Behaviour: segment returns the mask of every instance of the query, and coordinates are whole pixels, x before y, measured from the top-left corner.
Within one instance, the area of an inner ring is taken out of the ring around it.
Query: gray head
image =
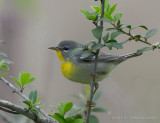
[[[68,40],[63,40],[65,41],[61,41],[58,45],[57,47],[52,47],[48,48],[50,49],[58,51],[62,51],[61,52],[64,58],[66,58],[72,50],[76,49],[77,48],[81,48],[85,47],[81,44],[74,41]]]

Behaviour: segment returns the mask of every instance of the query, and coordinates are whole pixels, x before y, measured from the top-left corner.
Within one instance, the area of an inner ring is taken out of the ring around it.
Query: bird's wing
[[[117,56],[104,53],[99,53],[98,60],[98,62],[102,62],[100,61],[107,62],[118,62],[119,63],[129,58],[130,58],[138,56],[136,53],[133,53],[121,56]],[[78,61],[89,62],[95,62],[95,54],[91,54],[91,55],[85,58],[81,57],[81,54],[79,54],[75,56]]]

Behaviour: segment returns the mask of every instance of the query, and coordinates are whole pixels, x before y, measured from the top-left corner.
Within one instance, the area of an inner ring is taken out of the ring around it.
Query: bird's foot
[[[91,107],[91,108],[96,106],[96,103],[95,103],[91,101],[87,100],[87,104],[86,105],[87,107]]]

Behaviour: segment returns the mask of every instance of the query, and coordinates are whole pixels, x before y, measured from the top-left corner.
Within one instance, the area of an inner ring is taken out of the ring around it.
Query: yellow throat
[[[70,63],[72,62],[66,61],[65,60],[65,59],[62,54],[61,51],[59,51],[55,52],[57,53],[57,57],[60,59],[61,63],[61,70],[64,76],[68,78],[71,76],[72,76],[72,72],[74,71],[74,64]]]

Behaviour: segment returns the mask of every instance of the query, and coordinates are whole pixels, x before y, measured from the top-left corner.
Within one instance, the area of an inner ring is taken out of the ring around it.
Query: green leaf
[[[112,28],[107,28],[106,31],[116,31],[118,29]]]
[[[13,62],[7,59],[5,59],[0,58],[0,61],[3,61],[4,60],[4,63],[8,64],[12,64]]]
[[[99,112],[103,113],[104,112],[109,112],[107,110],[101,107],[96,107],[92,109],[92,112]]]
[[[83,44],[86,46],[87,46],[97,43],[93,40],[89,41],[88,41]]]
[[[91,50],[87,50],[83,51],[83,53],[81,54],[81,58],[85,58],[91,55],[92,55],[92,54]]]
[[[76,119],[71,123],[85,123],[85,120],[81,119]],[[68,123],[70,123],[69,121]]]
[[[110,10],[109,14],[112,15],[112,14],[115,10],[117,5],[116,3],[115,6],[114,4]]]
[[[92,20],[94,21],[98,19],[98,16],[99,12],[95,11],[94,13],[90,13],[86,10],[80,10],[86,17],[87,19]]]
[[[109,3],[108,0],[105,0],[104,11],[104,12],[108,13],[108,7]]]
[[[129,41],[128,39],[126,40],[125,40],[119,43],[122,45],[123,45]]]
[[[97,12],[101,13],[101,8],[99,7],[89,6],[95,11],[99,11]]]
[[[3,57],[8,57],[7,54],[1,51],[0,50],[0,55],[5,56]]]
[[[0,71],[9,71],[9,67],[7,65],[3,64],[0,68]]]
[[[65,105],[62,103],[61,102],[58,106],[58,110],[60,114],[64,117],[63,106]]]
[[[56,113],[53,115],[48,115],[58,121],[60,123],[67,123],[63,117],[63,116],[60,115],[62,114]]]
[[[29,99],[32,100],[33,104],[36,102],[37,98],[37,90],[33,91],[31,91],[29,95]]]
[[[35,81],[36,78],[33,77],[29,79],[28,83],[30,83],[34,81]]]
[[[0,78],[6,75],[7,74],[9,73],[3,73],[5,74],[1,74],[0,77]]]
[[[11,77],[18,86],[21,87],[21,83],[15,78],[11,76]]]
[[[109,32],[103,37],[102,38],[104,42],[108,41],[109,37]]]
[[[73,50],[72,49],[71,53],[69,53],[68,57],[70,58],[79,53],[83,51],[83,48],[77,48]]]
[[[122,21],[118,20],[117,25],[117,27],[121,27],[121,22]]]
[[[134,29],[138,27],[140,27],[146,30],[148,30],[148,28],[146,26],[142,25],[138,26],[131,28]]]
[[[159,31],[157,30],[159,29],[155,28],[150,30],[144,35],[144,38],[149,38],[154,35]]]
[[[91,114],[89,123],[99,123],[99,122],[98,118],[94,115],[92,115]]]
[[[112,16],[107,13],[104,13],[104,17],[110,20],[111,22],[113,20]]]
[[[0,62],[0,66],[1,68],[4,63],[4,60],[3,60],[1,61]]]
[[[116,31],[111,33],[111,38],[110,36],[111,40],[113,40],[118,36],[124,33],[117,31]]]
[[[95,38],[100,39],[101,39],[103,28],[101,27],[97,27],[94,29],[92,29],[92,34],[93,34]]]
[[[104,47],[104,45],[103,44],[95,43],[97,44],[93,44],[91,48],[93,50],[98,50]]]
[[[29,108],[30,104],[28,101],[27,101],[23,101],[23,103],[27,105]]]
[[[97,91],[94,95],[93,98],[93,102],[95,102],[99,99],[102,94],[102,92],[101,91]]]
[[[143,36],[139,35],[136,35],[134,37],[137,39],[139,39]]]
[[[111,20],[104,17],[103,17],[98,20],[101,21],[102,21],[110,23],[113,22]]]
[[[42,98],[40,97],[33,103],[35,104]]]
[[[30,109],[30,111],[38,115],[39,113],[37,109],[33,107],[34,108]]]
[[[23,73],[23,74],[20,79],[21,84],[23,85],[28,84],[28,83],[30,79],[30,73]]]
[[[145,51],[152,50],[154,48],[150,47],[144,47],[144,48],[137,50],[136,54],[139,55],[140,55]]]
[[[63,107],[63,113],[64,115],[69,111],[72,109],[73,103],[72,102],[68,102],[64,104]]]
[[[122,13],[116,13],[113,18],[113,22],[114,20],[115,22],[121,19],[122,15]]]
[[[107,46],[111,51],[112,47],[119,49],[122,49],[123,47],[121,43],[119,43],[115,40],[110,40],[106,42],[105,45],[106,46]]]

